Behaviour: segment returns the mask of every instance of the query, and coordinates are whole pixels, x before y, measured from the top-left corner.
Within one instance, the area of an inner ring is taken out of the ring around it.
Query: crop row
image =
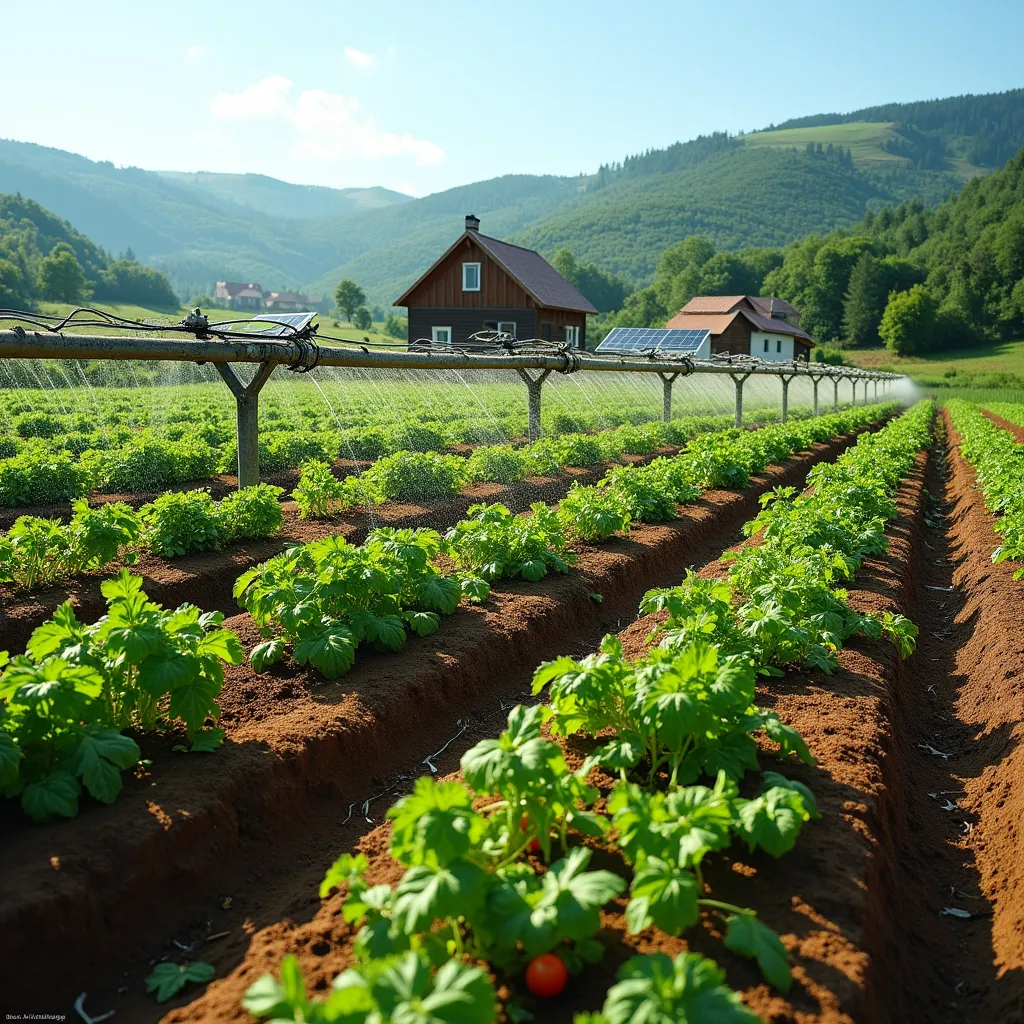
[[[847,604],[844,589],[864,557],[886,551],[885,524],[896,516],[895,490],[930,437],[934,406],[927,401],[836,459],[811,471],[809,492],[777,489],[744,531],[763,540],[740,551],[725,579],[702,580],[690,574],[680,587],[647,593],[640,612],[666,612],[648,639],[659,643],[636,661],[627,659],[617,638],[606,637],[598,653],[578,661],[566,656],[540,666],[534,677],[534,694],[548,690],[548,704],[513,708],[505,731],[472,747],[461,759],[462,781],[440,782],[425,776],[390,809],[390,856],[405,870],[395,885],[370,883],[367,857],[342,854],[327,872],[319,895],[343,890],[343,918],[354,930],[354,965],[337,977],[327,998],[309,998],[296,957],[284,958],[279,979],[267,974],[249,987],[242,1004],[254,1017],[311,1022],[421,1019],[488,1023],[497,1020],[494,976],[507,986],[506,1019],[527,1020],[537,1009],[535,998],[558,994],[571,974],[603,958],[600,909],[628,890],[624,927],[633,936],[653,927],[675,937],[694,927],[704,914],[716,918],[727,949],[756,961],[767,983],[784,992],[793,983],[786,948],[755,911],[709,896],[703,861],[735,843],[777,858],[793,848],[805,823],[818,816],[810,788],[769,769],[740,796],[740,781],[759,768],[758,736],[813,765],[814,760],[797,731],[754,703],[757,675],[777,675],[790,666],[832,670],[844,641],[855,633],[891,636],[904,657],[913,651],[916,629],[899,615],[859,615]],[[712,1020],[740,1024],[757,1021],[711,959],[686,952],[633,956],[624,963],[599,1012],[576,1015],[577,1024]],[[558,740],[573,737],[589,740],[583,765],[571,770]],[[621,860],[621,872],[589,868],[595,847]],[[595,768],[614,783],[601,789],[589,780]]]
[[[376,530],[358,547],[337,536],[294,547],[239,577],[234,594],[263,630],[263,639],[249,654],[257,671],[287,655],[333,679],[350,668],[360,643],[386,650],[404,646],[408,629],[421,635],[431,634],[463,598],[480,601],[489,593],[488,579],[515,576],[538,580],[550,568],[565,572],[572,560],[565,536],[597,541],[629,527],[630,521],[659,522],[677,517],[676,503],[692,500],[703,486],[745,486],[749,475],[812,445],[879,419],[890,407],[866,407],[817,419],[749,432],[733,431],[697,436],[677,457],[657,459],[645,466],[615,468],[595,487],[575,487],[556,511],[538,504],[528,516],[513,517],[502,506],[478,506],[444,538],[432,530]],[[221,616],[186,605],[169,612],[145,597],[141,579],[125,571],[102,586],[109,612],[93,625],[80,622],[67,602],[31,635],[25,654],[14,657],[0,680],[0,785],[7,796],[20,796],[25,813],[38,821],[74,815],[82,785],[99,801],[113,802],[121,786],[120,772],[139,761],[139,747],[120,730],[183,727],[193,749],[210,750],[224,738],[216,724],[224,663],[239,663],[243,653],[234,634],[220,627]],[[442,552],[451,562],[437,563]]]
[[[63,435],[53,443],[37,441],[22,446],[16,454],[0,460],[0,505],[9,507],[70,501],[96,491],[111,493],[139,493],[234,472],[237,452],[232,426],[232,436],[218,449],[201,433],[190,432],[173,438],[119,428],[88,438],[89,447],[80,447],[74,435]],[[259,440],[261,471],[266,474],[294,468],[311,459],[333,462],[338,459],[373,461],[395,453],[438,451],[451,443],[442,431],[422,424],[408,423],[391,428],[379,437],[367,429],[361,437],[343,436],[334,431],[272,430],[261,433]],[[698,432],[727,428],[732,421],[727,417],[690,417],[665,424],[654,422],[640,426],[626,425],[589,435],[562,435],[527,446],[523,459],[529,468],[534,450],[538,466],[550,465],[552,445],[576,443],[582,461],[566,464],[585,465],[630,454],[645,454],[664,444],[677,444]],[[0,439],[0,454],[11,449],[11,437]]]
[[[1024,558],[1024,449],[1008,431],[998,426],[975,405],[960,399],[952,399],[946,404],[950,417],[961,438],[961,453],[974,466],[987,508],[998,517],[993,529],[1002,536],[1002,542],[992,553],[993,562],[1008,560],[1020,563]],[[1000,403],[993,411],[1014,423],[1024,419],[1024,409]],[[1015,579],[1024,576],[1024,568],[1017,568]]]

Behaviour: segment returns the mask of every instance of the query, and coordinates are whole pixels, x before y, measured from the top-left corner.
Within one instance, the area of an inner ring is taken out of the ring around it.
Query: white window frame
[[[439,326],[434,326],[431,328],[432,336],[432,343],[451,347],[452,343],[452,331],[451,327]],[[438,332],[447,332],[447,340],[442,340],[438,338]]]
[[[479,292],[481,289],[481,262],[462,262],[462,291],[467,292]],[[468,268],[475,268],[476,274],[476,287],[471,287],[467,285],[467,272]]]
[[[517,336],[517,329],[516,322],[512,321],[497,321],[497,329],[499,333],[509,334],[515,340]]]
[[[579,346],[579,326],[565,326],[564,331],[565,343],[571,347],[576,348]]]

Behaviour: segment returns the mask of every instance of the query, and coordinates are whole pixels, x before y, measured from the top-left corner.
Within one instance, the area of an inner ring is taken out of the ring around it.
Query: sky
[[[262,173],[296,183],[341,187],[381,185],[418,196],[507,173],[578,174],[631,154],[715,131],[753,131],[792,117],[879,104],[1024,87],[1024,4],[1017,0],[900,0],[733,2],[520,0],[513,4],[476,0],[293,0],[289,3],[223,0],[0,0],[0,37],[16,44],[4,48],[9,72],[19,51],[28,58],[0,89],[0,138],[33,142],[144,169]]]

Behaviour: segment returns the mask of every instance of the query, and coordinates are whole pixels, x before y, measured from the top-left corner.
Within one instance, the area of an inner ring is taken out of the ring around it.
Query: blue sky
[[[342,187],[380,184],[419,195],[506,173],[576,174],[632,153],[717,130],[754,130],[794,116],[870,105],[1024,86],[1020,41],[1024,33],[1024,3],[924,0],[712,3],[521,0],[513,4],[475,0],[251,2],[132,0],[0,0],[0,35],[33,61],[19,62],[18,86],[0,89],[0,137],[40,143],[119,163],[153,169],[260,172],[294,182]]]

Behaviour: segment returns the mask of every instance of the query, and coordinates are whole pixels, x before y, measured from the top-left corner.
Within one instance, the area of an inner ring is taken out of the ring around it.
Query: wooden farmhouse
[[[461,346],[479,331],[500,331],[520,340],[539,339],[562,342],[581,349],[585,346],[587,315],[595,315],[598,310],[537,252],[481,234],[479,218],[466,216],[464,233],[394,304],[408,309],[410,343],[426,341],[436,345]]]
[[[698,296],[690,300],[665,326],[670,329],[710,331],[710,349],[708,355],[727,354],[755,356],[767,361],[809,361],[813,340],[799,325],[799,312],[789,303],[778,298],[749,296]]]

